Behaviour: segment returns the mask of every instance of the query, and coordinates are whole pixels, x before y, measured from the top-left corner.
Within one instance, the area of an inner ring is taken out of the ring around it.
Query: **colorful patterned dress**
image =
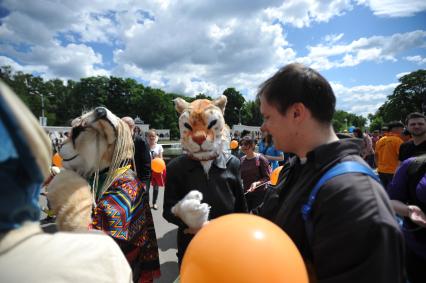
[[[144,187],[143,183],[136,178],[136,174],[131,170],[128,170],[112,184],[99,200],[93,214],[93,228],[104,232],[114,238],[124,253],[132,269],[134,282],[153,282],[153,279],[160,276],[160,268],[158,250],[153,220],[148,201],[148,194]]]

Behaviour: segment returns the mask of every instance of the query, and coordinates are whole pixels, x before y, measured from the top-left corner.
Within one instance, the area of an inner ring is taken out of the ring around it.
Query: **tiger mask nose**
[[[206,134],[203,132],[198,132],[193,135],[192,140],[199,145],[201,145],[206,139]]]

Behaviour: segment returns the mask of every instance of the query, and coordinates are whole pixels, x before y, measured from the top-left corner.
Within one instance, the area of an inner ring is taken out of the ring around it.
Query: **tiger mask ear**
[[[213,104],[219,108],[220,110],[221,108],[222,113],[224,113],[225,107],[227,103],[227,97],[223,95],[221,95],[221,96],[214,100],[213,99]]]
[[[180,98],[176,98],[172,101],[174,102],[176,111],[180,114],[182,114],[183,111],[188,108],[190,104],[186,101]]]

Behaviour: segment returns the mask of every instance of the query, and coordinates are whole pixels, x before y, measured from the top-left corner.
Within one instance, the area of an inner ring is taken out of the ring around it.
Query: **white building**
[[[237,137],[241,138],[241,133],[244,131],[248,131],[253,138],[258,139],[262,138],[262,134],[260,130],[260,126],[250,126],[238,124],[239,125],[233,125],[231,132],[231,136],[233,137]]]
[[[135,126],[139,128],[141,131],[141,135],[143,135],[150,129],[149,124],[144,124],[144,121],[142,120],[137,116],[134,120],[135,122]],[[156,132],[159,138],[159,140],[170,140],[170,129],[155,129]]]
[[[149,124],[144,124],[144,121],[137,116],[134,120],[135,124],[135,126],[139,128],[143,134],[147,132],[149,129]]]

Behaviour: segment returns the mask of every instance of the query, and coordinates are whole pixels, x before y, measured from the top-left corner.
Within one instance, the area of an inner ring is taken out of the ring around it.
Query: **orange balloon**
[[[151,162],[151,167],[152,171],[156,172],[157,173],[161,173],[166,169],[166,165],[163,159],[159,158],[153,158]]]
[[[58,153],[55,153],[53,156],[52,161],[53,165],[54,165],[60,168],[62,167],[62,159]]]
[[[239,143],[238,142],[237,140],[232,140],[230,143],[230,149],[234,149],[238,148]]]
[[[271,185],[275,185],[277,184],[279,175],[283,167],[284,166],[280,166],[278,167],[272,171],[271,175],[270,176],[270,181]]]
[[[263,218],[248,214],[230,214],[213,220],[201,229],[191,241],[184,255],[180,273],[180,283],[257,283],[261,282],[276,283],[280,282],[299,283],[308,283],[307,272],[301,255],[292,241],[283,230],[271,222]]]

